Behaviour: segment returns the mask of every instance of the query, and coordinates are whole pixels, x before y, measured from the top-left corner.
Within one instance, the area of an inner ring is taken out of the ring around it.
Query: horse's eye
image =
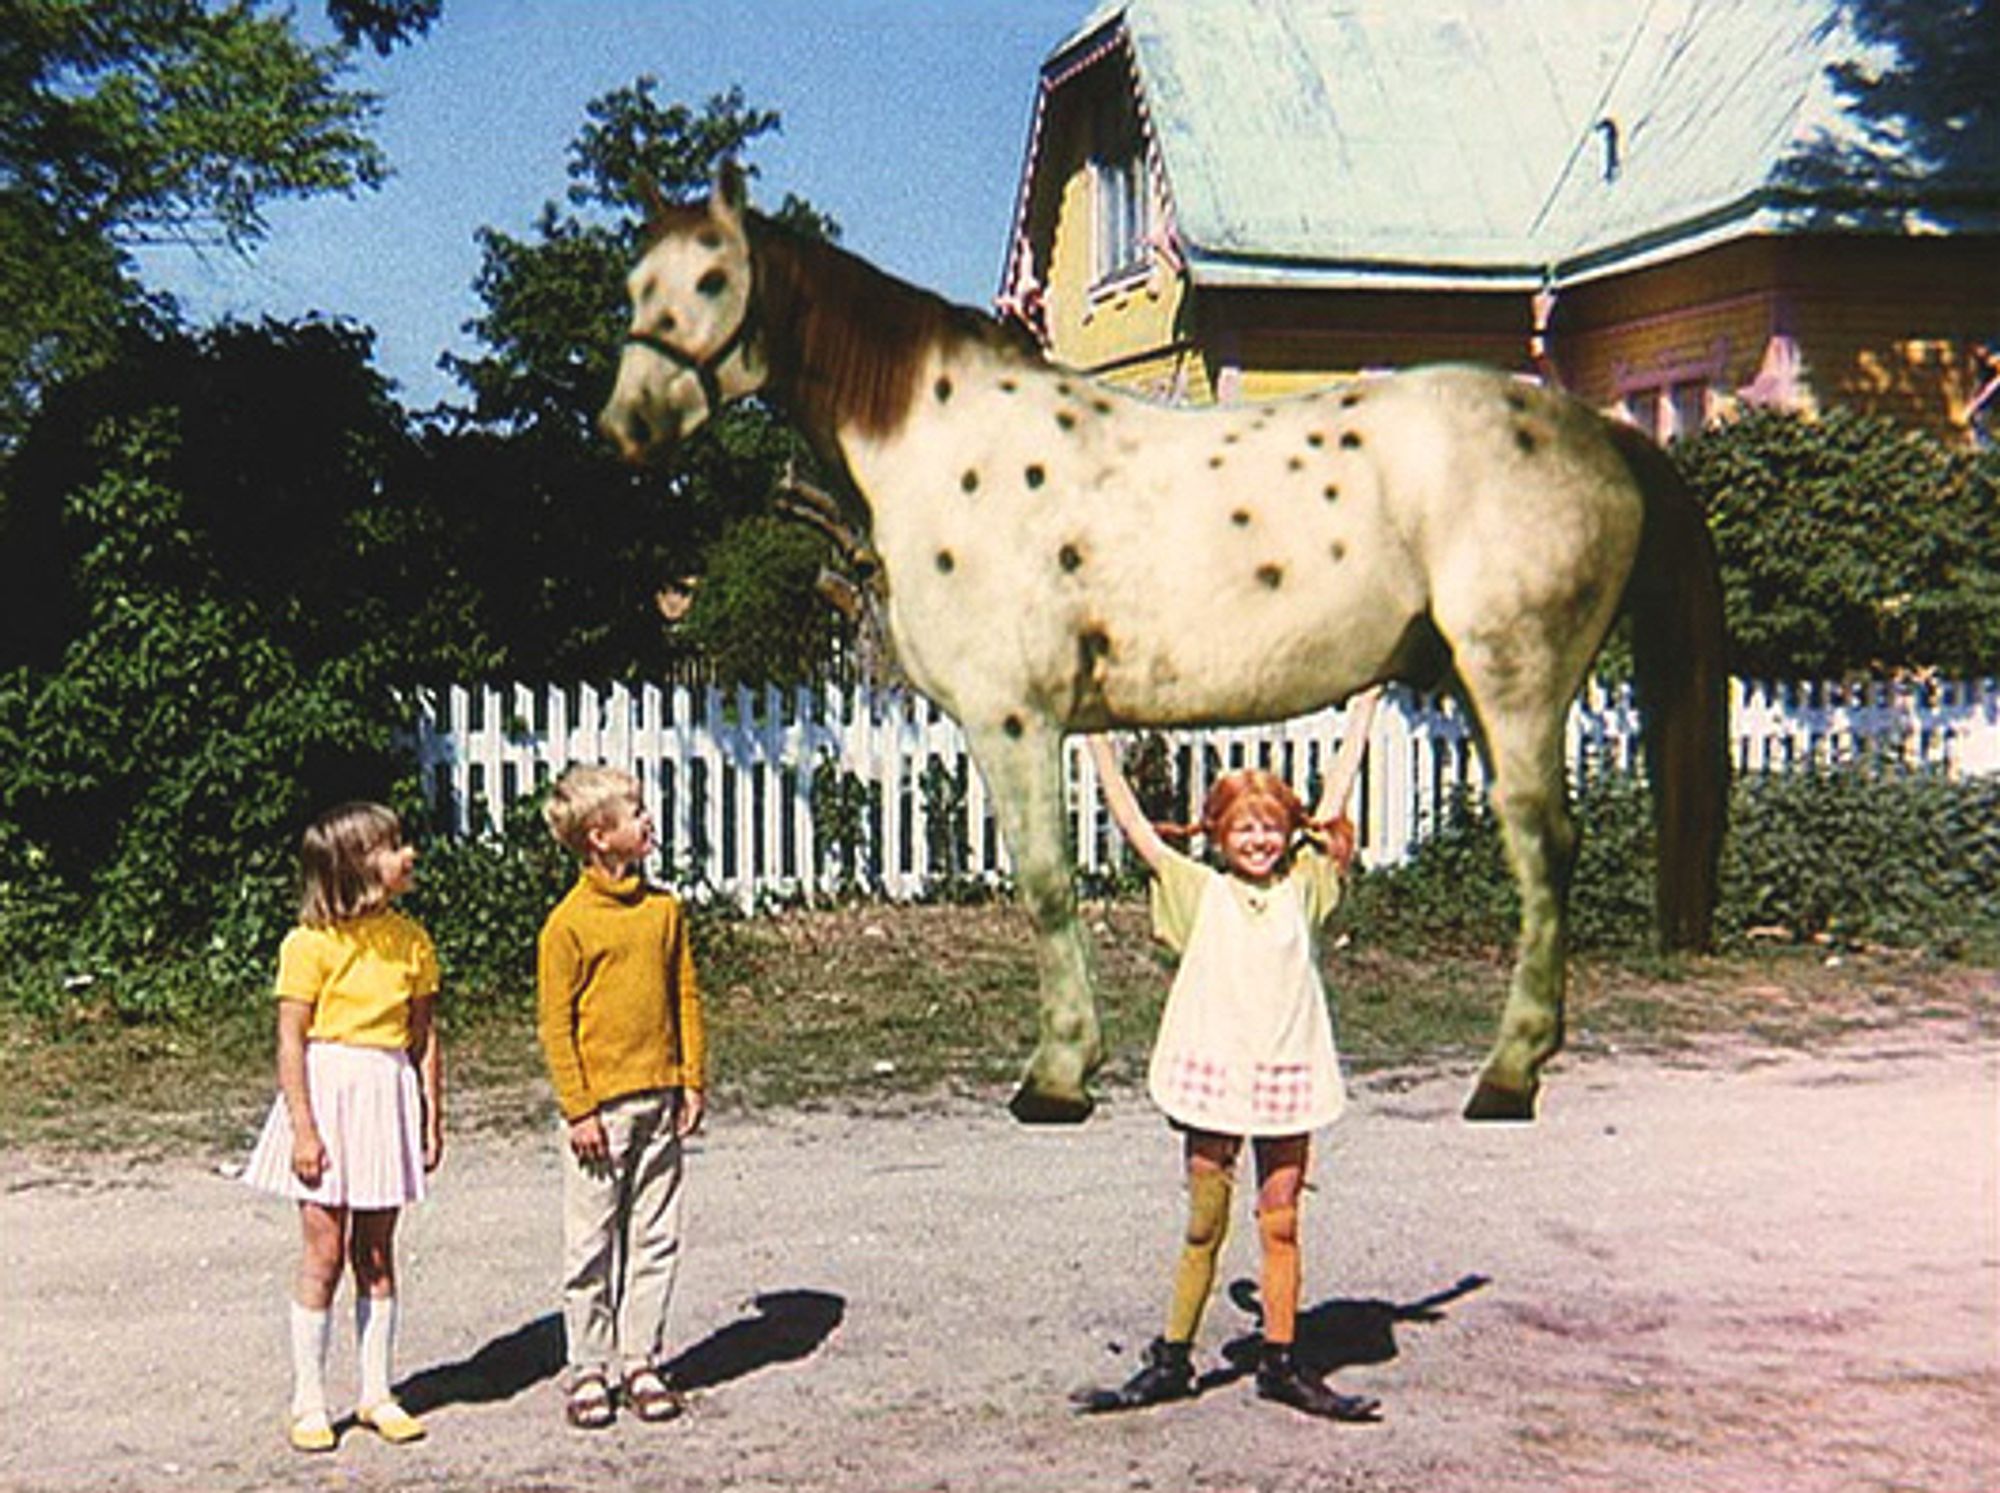
[[[696,288],[703,297],[713,298],[720,296],[728,284],[728,275],[720,269],[712,269],[699,278]]]

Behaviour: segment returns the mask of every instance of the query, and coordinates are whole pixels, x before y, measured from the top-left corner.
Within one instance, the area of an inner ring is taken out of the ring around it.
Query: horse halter
[[[755,283],[745,304],[743,314],[734,330],[705,357],[697,358],[664,337],[644,330],[629,332],[624,340],[626,345],[643,347],[666,359],[679,368],[694,375],[705,399],[709,416],[714,416],[725,402],[717,371],[727,359],[746,343],[753,330],[756,313]]]

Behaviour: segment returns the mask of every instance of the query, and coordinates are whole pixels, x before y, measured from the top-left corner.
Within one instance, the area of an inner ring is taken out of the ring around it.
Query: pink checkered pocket
[[[1211,1106],[1225,1100],[1228,1087],[1228,1071],[1225,1065],[1190,1054],[1178,1054],[1171,1057],[1166,1077],[1168,1091],[1178,1102],[1199,1106]]]
[[[1254,1069],[1251,1100],[1253,1118],[1260,1123],[1282,1123],[1299,1119],[1309,1112],[1313,1095],[1312,1069],[1308,1064],[1258,1064]]]

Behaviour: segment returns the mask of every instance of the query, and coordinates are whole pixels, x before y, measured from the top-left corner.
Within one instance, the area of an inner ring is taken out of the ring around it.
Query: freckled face
[[[1288,847],[1290,836],[1289,826],[1272,811],[1252,807],[1233,816],[1220,832],[1219,848],[1225,863],[1233,874],[1252,882],[1265,882],[1273,876]]]

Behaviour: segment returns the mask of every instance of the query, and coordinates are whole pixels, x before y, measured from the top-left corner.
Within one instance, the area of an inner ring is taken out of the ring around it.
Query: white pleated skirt
[[[421,1087],[416,1069],[407,1051],[315,1041],[307,1045],[306,1060],[311,1108],[329,1160],[317,1186],[307,1187],[293,1171],[293,1132],[283,1095],[275,1099],[244,1173],[244,1180],[253,1187],[291,1199],[353,1209],[397,1208],[425,1197]]]

